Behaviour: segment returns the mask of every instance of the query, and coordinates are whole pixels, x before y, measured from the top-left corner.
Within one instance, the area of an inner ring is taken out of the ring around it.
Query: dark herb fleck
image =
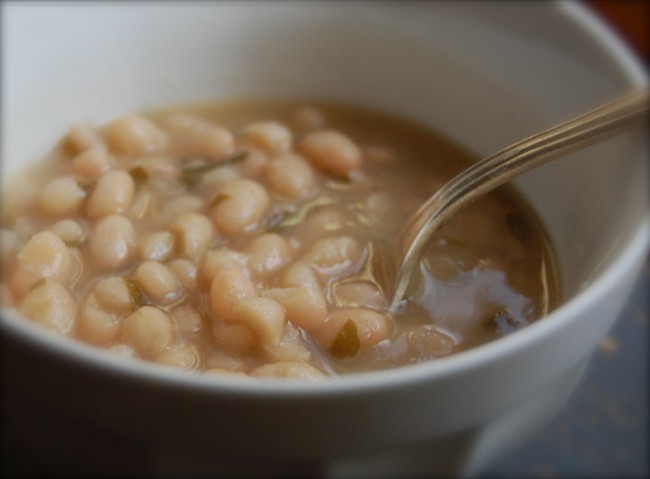
[[[143,294],[136,282],[129,278],[125,278],[126,283],[133,306],[133,310],[136,310],[145,304],[145,299]]]
[[[358,336],[358,332],[356,324],[353,320],[349,319],[339,331],[330,349],[330,354],[339,360],[348,357],[355,357],[360,348],[360,342]]]
[[[143,168],[138,166],[130,169],[129,173],[133,179],[137,186],[144,183],[148,180],[149,176],[148,172]]]

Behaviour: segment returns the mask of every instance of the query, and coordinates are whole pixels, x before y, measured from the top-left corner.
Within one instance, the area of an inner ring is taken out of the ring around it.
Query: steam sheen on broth
[[[548,236],[524,199],[510,187],[501,188],[464,209],[436,233],[422,260],[413,291],[402,312],[388,313],[388,298],[373,265],[379,248],[399,233],[402,223],[429,195],[476,158],[456,144],[418,124],[381,113],[333,104],[239,102],[197,106],[123,116],[100,126],[85,124],[73,127],[39,165],[16,175],[3,191],[0,293],[2,305],[57,333],[81,340],[118,355],[138,358],[190,371],[246,376],[317,379],[339,374],[394,367],[439,358],[497,339],[543,317],[558,301],[556,266]]]

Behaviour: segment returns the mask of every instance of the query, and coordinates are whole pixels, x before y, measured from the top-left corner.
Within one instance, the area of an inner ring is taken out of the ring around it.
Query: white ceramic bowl
[[[54,336],[6,311],[2,313],[3,394],[9,413],[36,450],[57,458],[56,467],[108,470],[126,456],[153,472],[318,470],[332,475],[452,472],[471,475],[532,433],[560,407],[577,381],[588,358],[622,309],[648,250],[650,227],[646,189],[647,163],[641,142],[621,137],[530,173],[516,182],[545,220],[558,250],[566,302],[548,317],[516,334],[456,356],[394,370],[360,374],[315,384],[245,381],[185,374],[146,363],[121,361],[91,347]],[[618,39],[577,3],[389,3],[252,3],[22,4],[3,4],[2,175],[7,178],[10,172],[41,156],[69,126],[82,120],[101,119],[127,111],[198,101],[238,97],[280,98],[317,97],[371,106],[423,121],[483,155],[648,81],[643,70]]]

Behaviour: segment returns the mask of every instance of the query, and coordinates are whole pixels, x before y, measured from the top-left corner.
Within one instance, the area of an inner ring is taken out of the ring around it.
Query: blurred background
[[[650,478],[649,456],[648,369],[650,336],[649,323],[650,299],[650,257],[646,262],[643,273],[626,308],[610,333],[601,344],[589,365],[584,377],[560,413],[532,440],[506,459],[481,475],[480,479],[497,477],[518,478],[526,477],[545,478],[589,477]],[[606,22],[637,54],[647,69],[650,65],[649,33],[650,15],[650,0],[593,0],[583,2]]]

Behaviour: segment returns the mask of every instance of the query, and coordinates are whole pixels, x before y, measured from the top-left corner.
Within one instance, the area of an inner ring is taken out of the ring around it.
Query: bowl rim
[[[629,271],[634,270],[650,249],[650,213],[647,213],[639,228],[631,235],[618,257],[587,287],[544,318],[513,334],[463,352],[439,359],[388,369],[350,374],[314,382],[283,380],[262,380],[225,375],[216,378],[212,375],[185,372],[146,361],[118,357],[96,347],[73,339],[56,335],[22,318],[15,312],[2,308],[1,327],[53,353],[61,354],[63,358],[77,362],[80,366],[98,368],[105,373],[177,387],[224,395],[267,397],[300,396],[334,396],[402,387],[424,382],[439,381],[489,364],[528,348],[563,329],[566,323],[576,320],[584,310],[625,278]],[[639,59],[626,45],[620,36],[584,5],[577,3],[554,2],[549,6],[560,16],[564,16],[603,50],[603,54],[611,59],[634,86],[648,86],[648,76]]]

